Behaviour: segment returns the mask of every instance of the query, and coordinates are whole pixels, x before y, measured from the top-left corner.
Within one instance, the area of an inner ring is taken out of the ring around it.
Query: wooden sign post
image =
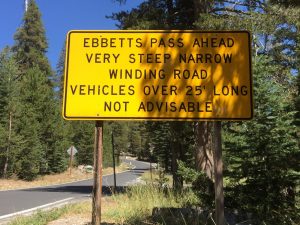
[[[95,138],[94,159],[94,175],[93,196],[93,203],[92,221],[92,225],[99,225],[101,221],[101,206],[102,186],[102,166],[103,146],[103,121],[96,121],[95,132]]]
[[[219,225],[225,225],[224,210],[224,203],[223,182],[223,168],[222,153],[221,132],[221,121],[215,121],[214,124],[214,138],[213,142],[214,152],[213,156],[214,158],[214,169],[215,189],[215,214],[216,224]]]

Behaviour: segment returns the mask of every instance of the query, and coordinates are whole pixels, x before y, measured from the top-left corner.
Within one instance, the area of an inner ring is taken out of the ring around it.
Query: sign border
[[[170,121],[238,121],[249,120],[253,119],[253,105],[254,107],[253,98],[253,84],[252,75],[251,40],[251,36],[249,31],[243,30],[237,31],[239,30],[231,31],[228,30],[224,31],[219,31],[215,30],[213,31],[191,30],[70,30],[67,35],[66,51],[65,60],[64,81],[63,104],[63,118],[67,120],[100,120],[116,120],[120,121],[131,120],[137,120]],[[249,41],[248,45],[249,55],[249,62],[250,82],[250,100],[251,108],[250,117],[240,118],[230,118],[224,117],[212,118],[190,117],[177,117],[179,118],[171,117],[96,117],[74,116],[67,116],[66,113],[67,92],[69,60],[70,50],[70,41],[72,33],[200,33],[198,34],[205,33],[247,33]]]

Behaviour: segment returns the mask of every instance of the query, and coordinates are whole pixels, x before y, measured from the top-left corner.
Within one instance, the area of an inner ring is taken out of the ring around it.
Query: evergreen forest
[[[234,209],[251,216],[254,224],[280,225],[284,224],[295,225],[300,223],[300,78],[300,0],[145,0],[136,8],[107,15],[107,19],[114,19],[119,30],[248,30],[251,34],[254,111],[253,120],[233,122],[222,121],[222,143],[224,167],[224,184],[225,208]],[[73,145],[79,150],[76,156],[76,165],[93,165],[95,121],[64,121],[61,115],[64,71],[65,48],[63,48],[56,69],[51,67],[46,55],[48,47],[46,33],[38,6],[34,0],[30,0],[22,22],[14,36],[14,45],[0,50],[0,177],[5,179],[16,178],[31,181],[42,175],[59,173],[67,170],[69,157],[66,150]],[[119,159],[124,155],[136,156],[140,160],[156,162],[160,171],[173,175],[173,189],[180,193],[188,186],[200,200],[197,204],[206,209],[214,209],[214,165],[213,156],[214,122],[150,121],[104,121],[104,166],[112,166],[112,133],[114,137],[114,149]],[[114,4],[126,4],[126,0],[119,0]]]

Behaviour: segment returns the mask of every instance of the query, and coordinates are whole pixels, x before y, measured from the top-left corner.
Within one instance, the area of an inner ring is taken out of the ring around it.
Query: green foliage
[[[156,207],[162,208],[167,207],[172,208],[174,207],[179,208],[189,204],[189,202],[197,200],[192,192],[185,192],[183,198],[174,194],[170,189],[166,193],[154,186],[151,185],[147,186],[137,186],[129,187],[126,193],[110,196],[103,201],[108,203],[102,213],[102,221],[109,221],[109,223],[118,224],[130,224],[134,225],[143,224],[159,224],[156,222],[152,221],[151,216],[153,208]],[[39,211],[31,216],[21,217],[17,218],[9,223],[9,225],[45,225],[60,218],[76,215],[83,215],[84,218],[87,214],[91,214],[91,201],[86,201],[81,203],[71,204],[55,209],[47,211]],[[186,224],[181,215],[174,215],[172,220],[178,219],[183,222],[179,224]]]
[[[128,124],[128,130],[127,139],[128,143],[126,147],[127,147],[128,151],[129,152],[135,155],[140,159],[144,159],[143,160],[151,158],[150,157],[149,150],[146,145],[146,141],[148,141],[144,138],[146,134],[145,127],[143,122],[131,122],[129,123]]]
[[[66,47],[66,43],[64,43],[63,47],[60,54],[58,62],[56,66],[56,72],[52,82],[54,85],[54,86],[56,93],[58,99],[62,100],[63,96],[64,78],[65,61]]]
[[[48,165],[48,169],[47,173],[59,173],[64,171],[67,169],[69,156],[68,157],[66,150],[72,145],[69,139],[70,135],[70,126],[66,122],[62,120],[60,111],[57,107],[60,107],[56,104],[52,107],[56,107],[54,111],[50,120],[51,123],[48,124],[48,134],[51,138],[48,139],[48,144],[47,153],[46,157]]]
[[[80,165],[93,165],[94,144],[95,130],[95,123],[91,122],[81,121],[73,121],[72,123],[71,121],[72,127],[72,145],[74,145],[78,151],[77,155],[76,156],[77,163]]]
[[[226,123],[224,127],[225,153],[225,173],[228,183],[225,191],[227,207],[238,209],[253,213],[256,224],[297,224],[299,219],[297,212],[299,205],[298,189],[299,169],[296,162],[299,157],[299,133],[294,125],[294,117],[298,118],[293,105],[295,101],[297,111],[297,95],[294,79],[299,73],[299,13],[297,8],[283,8],[279,6],[272,6],[266,3],[256,4],[261,1],[244,1],[234,2],[221,6],[216,11],[212,9],[211,14],[200,14],[199,20],[195,24],[202,29],[238,30],[245,29],[251,31],[254,60],[254,92],[255,104],[254,109],[255,115],[252,121],[241,123]]]
[[[190,29],[194,27],[193,23],[195,20],[194,6],[193,8],[194,1],[190,0],[180,1],[152,0],[149,0],[142,3],[137,7],[131,10],[130,12],[124,11],[116,13],[109,17],[119,22],[118,27],[122,29],[135,29],[133,30],[146,29]]]
[[[28,217],[24,217],[16,219],[12,222],[8,224],[15,225],[45,225],[52,221],[59,218],[63,213],[62,210],[57,209],[50,212],[45,212],[39,211],[35,214],[34,215],[27,218]]]
[[[296,112],[295,117],[295,123],[298,127],[298,137],[300,137],[300,76],[298,73],[297,80],[297,91],[296,96],[294,101],[295,103],[295,108]]]
[[[201,206],[208,209],[212,210],[212,209],[214,205],[214,186],[213,181],[208,178],[204,171],[198,171],[193,168],[192,168],[185,163],[181,161],[179,161],[179,168],[178,172],[183,178],[186,183],[188,183],[192,184],[192,189],[193,191],[200,200],[201,202]]]
[[[267,224],[292,224],[299,220],[299,215],[296,210],[296,183],[299,178],[298,167],[299,150],[295,136],[295,127],[293,124],[293,112],[289,112],[289,103],[286,94],[286,89],[275,80],[271,75],[277,70],[266,57],[259,57],[255,60],[254,73],[254,84],[255,116],[252,121],[232,125],[227,128],[226,132],[227,136],[225,140],[226,155],[228,166],[228,175],[232,180],[232,186],[228,188],[229,197],[228,200],[230,205],[243,209],[247,212],[252,212],[256,220],[256,224],[260,224],[263,222]]]
[[[47,42],[43,25],[41,19],[41,15],[35,1],[29,1],[28,10],[25,12],[22,25],[15,34],[15,44],[13,47],[14,56],[17,64],[19,76],[12,80],[15,86],[14,90],[18,92],[18,110],[12,118],[14,119],[13,128],[19,136],[20,142],[14,151],[15,159],[11,162],[15,164],[13,171],[21,178],[31,180],[41,174],[57,172],[61,172],[65,170],[67,165],[67,157],[65,152],[70,142],[64,133],[68,133],[60,115],[59,103],[55,97],[54,90],[52,84],[53,79],[51,69],[47,58],[45,54],[47,50]],[[21,154],[25,154],[24,158]]]
[[[152,149],[152,154],[153,160],[157,161],[162,168],[167,172],[171,170],[171,148],[170,150],[171,144],[171,139],[170,126],[169,122],[147,122],[146,127],[147,127],[148,135],[150,145],[149,147],[151,151]]]
[[[105,122],[104,124],[103,137],[103,166],[106,167],[112,167],[113,165],[113,160],[112,156],[113,152],[112,153],[113,148],[112,143],[112,134],[113,130],[110,123],[109,122]],[[115,149],[115,156],[117,166],[119,163],[119,159],[118,152],[116,148],[116,145],[118,145],[118,141],[117,143],[115,139],[114,141]],[[115,138],[118,135],[114,135],[114,140]]]
[[[50,223],[52,221],[54,221],[64,216],[72,214],[77,214],[89,212],[90,208],[90,202],[82,202],[80,203],[70,204],[57,208],[51,209],[53,210],[41,211],[41,210],[29,216],[24,216],[18,217],[7,224],[12,225],[46,225]]]
[[[20,150],[19,161],[20,167],[18,172],[19,178],[31,180],[35,178],[39,173],[44,172],[49,168],[45,156],[45,147],[42,136],[42,123],[45,118],[42,113],[46,113],[44,107],[47,102],[47,90],[50,88],[47,84],[47,80],[42,72],[38,68],[34,68],[28,70],[22,78],[20,85],[20,101],[22,104],[20,107],[21,114],[17,122],[18,131],[22,137],[22,142],[19,146]]]
[[[114,201],[118,204],[118,207],[114,207],[104,212],[102,217],[112,219],[118,224],[143,224],[151,222],[151,216],[153,208],[157,207],[161,208],[168,207],[172,208],[173,207],[179,208],[189,204],[190,201],[196,201],[194,195],[190,192],[186,192],[184,198],[179,195],[177,195],[170,189],[165,191],[153,185],[141,185],[129,187],[126,191],[126,194],[117,195],[113,196]]]
[[[1,55],[0,71],[1,75],[0,89],[1,97],[1,116],[0,123],[2,140],[1,143],[1,157],[0,155],[1,174],[6,177],[16,173],[22,179],[32,180],[42,173],[57,172],[61,172],[66,169],[66,158],[64,154],[65,150],[62,146],[64,142],[63,133],[59,111],[53,97],[52,89],[48,84],[48,80],[42,71],[38,68],[28,69],[20,79],[18,66],[14,58],[10,56],[9,51],[5,50]]]
[[[112,15],[110,18],[117,20],[120,24],[118,24],[118,27],[122,29],[133,29],[137,30],[142,29],[160,29],[167,28],[167,24],[166,21],[167,19],[165,15],[165,6],[164,1],[156,0],[150,0],[152,1],[147,1],[140,4],[137,9],[132,9],[131,12],[127,12],[123,11]],[[160,17],[160,22],[156,17]]]
[[[128,135],[127,135],[129,131],[128,123],[124,122],[107,122],[108,125],[106,126],[110,127],[112,134],[113,132],[114,140],[114,147],[115,153],[116,155],[120,155],[121,152],[127,152],[128,150],[126,143],[128,143]]]
[[[17,154],[17,147],[20,139],[20,135],[16,133],[15,120],[18,113],[19,99],[18,100],[19,92],[18,83],[17,79],[19,75],[18,67],[16,62],[12,56],[8,48],[3,50],[0,54],[0,119],[0,176],[8,177],[13,173],[14,169],[15,162],[15,158]]]
[[[300,2],[297,0],[270,0],[270,3],[274,4],[278,4],[286,6],[290,6],[294,7],[296,6],[300,6]]]

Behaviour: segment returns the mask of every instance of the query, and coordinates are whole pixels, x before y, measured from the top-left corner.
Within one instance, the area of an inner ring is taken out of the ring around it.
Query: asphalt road
[[[65,184],[42,187],[35,188],[14,190],[4,191],[0,191],[0,220],[6,219],[13,216],[17,214],[22,214],[28,212],[41,208],[51,207],[51,205],[63,204],[64,203],[75,199],[86,198],[90,197],[92,192],[93,180],[92,179],[88,180],[80,181]],[[120,190],[124,187],[137,182],[140,175],[144,172],[149,169],[149,163],[142,162],[133,160],[123,160],[128,163],[131,162],[136,168],[117,174],[116,178],[117,182],[118,189]],[[110,194],[110,189],[109,187],[113,185],[113,175],[103,176],[103,194]]]

